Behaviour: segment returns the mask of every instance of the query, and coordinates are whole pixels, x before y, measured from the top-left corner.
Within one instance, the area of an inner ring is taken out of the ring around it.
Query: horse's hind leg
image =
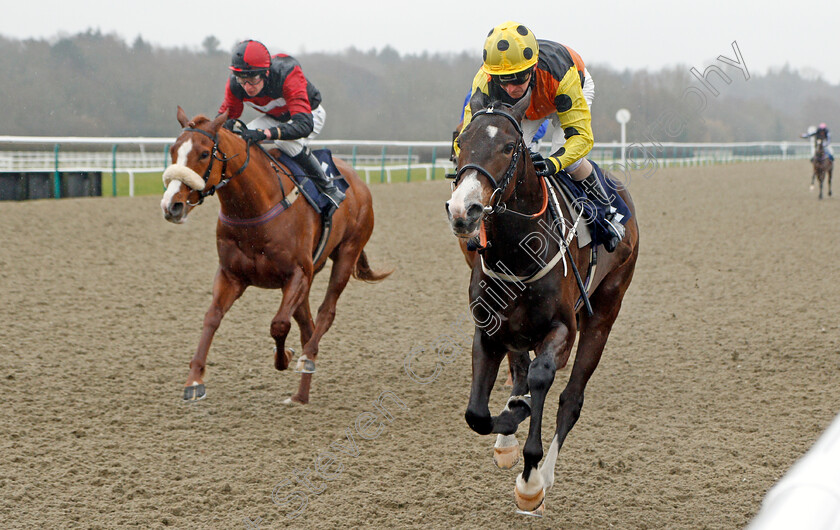
[[[568,383],[560,396],[555,435],[540,471],[547,491],[553,484],[557,455],[566,437],[576,422],[580,415],[584,399],[584,390],[599,362],[609,334],[620,309],[623,297],[632,277],[635,264],[635,257],[606,276],[590,300],[593,308],[592,316],[582,315],[577,352]]]
[[[206,396],[206,392],[203,380],[208,352],[214,336],[225,314],[244,291],[246,286],[233,277],[219,269],[214,280],[212,302],[204,317],[202,334],[195,354],[190,363],[190,369],[185,386],[183,398],[186,401],[194,401],[202,399]]]

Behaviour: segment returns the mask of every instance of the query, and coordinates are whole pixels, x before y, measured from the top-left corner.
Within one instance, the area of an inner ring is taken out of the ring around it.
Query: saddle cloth
[[[303,191],[303,195],[319,214],[327,207],[329,200],[324,196],[298,163],[285,153],[280,152],[279,156],[275,155],[278,161],[287,167],[292,176],[299,184]],[[320,163],[327,177],[332,179],[337,188],[344,193],[349,187],[349,185],[340,173],[335,164],[332,157],[331,151],[327,149],[312,150],[312,152]]]
[[[610,238],[610,232],[605,219],[607,208],[598,201],[588,196],[583,181],[574,181],[564,170],[555,175],[571,212],[575,214],[583,213],[583,219],[589,221],[592,242],[597,246]],[[615,210],[613,220],[625,225],[632,215],[623,199],[618,195],[617,190],[621,184],[617,184],[611,179],[607,179],[602,170],[594,161],[590,160],[598,178],[611,200],[611,208]],[[586,246],[580,237],[579,232],[579,246]],[[584,223],[582,221],[579,225],[579,231]]]

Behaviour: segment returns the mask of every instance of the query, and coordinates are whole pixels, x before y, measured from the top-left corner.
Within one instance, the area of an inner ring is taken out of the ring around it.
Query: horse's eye
[[[209,151],[205,151],[201,153],[200,158],[201,160],[208,158],[210,155]]]
[[[509,154],[513,152],[515,145],[514,143],[510,143],[506,144],[503,150],[504,154]]]

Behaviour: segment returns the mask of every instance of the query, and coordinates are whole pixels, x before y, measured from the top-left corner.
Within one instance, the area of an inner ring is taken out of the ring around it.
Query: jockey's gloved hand
[[[266,134],[262,130],[254,129],[245,129],[240,132],[241,137],[249,142],[256,143],[263,141],[267,138]]]
[[[556,174],[560,171],[561,167],[559,160],[555,157],[548,157],[534,163],[537,175],[543,177],[551,176]]]
[[[230,118],[225,121],[223,125],[224,128],[229,130],[233,132],[237,124],[238,120],[233,118]]]

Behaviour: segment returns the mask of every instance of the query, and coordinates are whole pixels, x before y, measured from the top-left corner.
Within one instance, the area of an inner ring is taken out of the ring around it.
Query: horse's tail
[[[355,266],[353,273],[353,277],[360,280],[368,282],[375,282],[383,280],[391,274],[394,270],[390,270],[386,272],[377,272],[372,270],[368,262],[364,249],[360,254]]]

